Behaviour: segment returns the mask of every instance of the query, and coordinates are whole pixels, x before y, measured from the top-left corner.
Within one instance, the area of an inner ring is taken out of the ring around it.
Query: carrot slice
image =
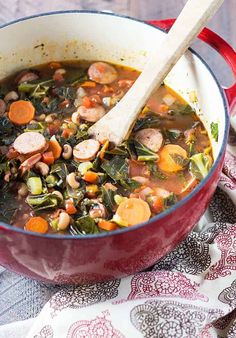
[[[51,151],[47,152],[46,152],[42,154],[42,162],[43,162],[48,165],[50,165],[54,163],[55,159],[53,155],[53,152]]]
[[[158,162],[157,163],[160,169],[167,172],[175,172],[179,171],[183,169],[183,165],[181,163],[182,160],[186,160],[187,158],[187,152],[183,148],[178,145],[170,144],[164,146],[161,150],[159,154],[160,157]]]
[[[130,226],[143,222],[148,221],[151,215],[151,212],[148,203],[142,200],[143,199],[133,198],[129,198],[121,203],[118,207],[116,213],[122,221],[127,223]]]
[[[77,211],[76,207],[74,205],[73,201],[69,200],[67,200],[65,204],[65,206],[66,212],[70,215],[72,215],[76,213]]]
[[[80,87],[90,87],[91,88],[96,87],[96,83],[92,81],[86,81],[80,85],[82,86]]]
[[[116,224],[116,223],[104,220],[100,220],[98,223],[98,227],[104,230],[109,231],[114,230],[118,228]]]
[[[32,217],[26,222],[25,226],[25,230],[31,231],[44,234],[45,233],[48,231],[48,223],[44,218],[40,217]]]
[[[10,107],[8,115],[9,118],[12,123],[18,125],[24,125],[28,123],[34,118],[35,114],[35,109],[31,102],[29,101],[20,100],[13,102],[10,106]]]
[[[54,158],[57,159],[60,157],[62,150],[62,148],[54,135],[53,135],[49,141],[49,150],[52,151]]]
[[[82,178],[87,182],[92,183],[96,183],[98,179],[98,174],[94,172],[90,171],[87,171]]]

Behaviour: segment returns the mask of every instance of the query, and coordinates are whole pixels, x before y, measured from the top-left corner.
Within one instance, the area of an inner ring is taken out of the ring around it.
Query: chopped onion
[[[102,100],[104,105],[108,107],[112,106],[111,105],[111,97],[103,97],[103,99]]]
[[[77,98],[82,98],[87,95],[86,91],[83,89],[85,88],[79,87],[77,90],[76,94]]]
[[[82,98],[80,97],[76,98],[74,101],[74,105],[76,108],[80,106],[81,104],[82,106]]]

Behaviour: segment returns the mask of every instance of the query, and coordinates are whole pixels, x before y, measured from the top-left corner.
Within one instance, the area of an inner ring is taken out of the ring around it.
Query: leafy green
[[[188,104],[184,105],[179,105],[176,110],[176,112],[182,115],[189,115],[193,113],[194,113],[194,111],[192,107]]]
[[[51,168],[50,174],[56,175],[59,179],[56,185],[62,188],[64,188],[66,185],[66,177],[68,174],[68,170],[66,164],[63,162],[59,162],[57,163],[52,165]]]
[[[72,86],[76,86],[82,83],[87,80],[88,80],[87,69],[81,68],[73,68],[73,70],[69,76],[67,74],[66,83]]]
[[[184,168],[185,167],[186,167],[189,162],[189,159],[187,158],[185,158],[179,154],[174,153],[170,153],[170,155],[174,162]]]
[[[13,184],[2,182],[1,186],[0,187],[1,192],[0,199],[0,221],[8,223],[10,223],[12,219],[18,208],[18,203],[16,199],[15,194],[13,190]]]
[[[172,206],[177,203],[178,199],[177,201],[177,196],[173,193],[171,193],[168,197],[164,198],[164,205],[165,209],[167,209],[171,207]]]
[[[102,163],[101,168],[105,171],[108,176],[114,180],[114,181],[119,183],[126,189],[132,190],[140,186],[140,184],[134,180],[130,179],[128,175],[128,163],[126,159],[122,157],[118,156],[113,157],[110,161],[106,160]]]
[[[102,163],[101,167],[107,174],[109,176],[115,181],[125,180],[128,176],[128,163],[126,159],[122,158],[119,156],[115,156],[109,161],[107,160]]]
[[[101,196],[103,204],[105,205],[109,213],[112,214],[113,211],[116,204],[114,200],[115,191],[114,193],[114,191],[110,189],[105,189],[107,188],[103,187],[101,189],[102,194]]]
[[[137,156],[137,160],[140,161],[155,161],[158,159],[158,155],[154,152],[145,146],[141,143],[135,140],[130,140],[130,142],[132,142],[135,149],[136,154]]]
[[[154,115],[150,115],[143,118],[137,120],[134,126],[133,131],[136,132],[139,130],[146,128],[154,128],[159,126],[160,124],[160,118],[158,116]]]
[[[9,161],[5,156],[1,155],[0,156],[0,176],[6,172],[11,170],[10,169]]]
[[[203,153],[199,153],[194,155],[190,158],[190,162],[189,169],[192,174],[193,174],[196,179],[201,180],[206,177],[209,171],[210,167],[209,158]]]
[[[138,182],[130,178],[125,179],[127,180],[121,180],[120,183],[125,189],[133,191],[135,189],[139,187],[140,187],[141,184]]]
[[[76,219],[75,224],[70,226],[70,233],[73,235],[81,235],[94,234],[99,233],[99,230],[95,222],[90,216],[86,215]]]
[[[21,129],[17,128],[16,128],[6,116],[1,116],[0,119],[0,145],[9,145],[13,143],[15,139],[17,131]]]
[[[218,138],[219,132],[218,123],[216,123],[212,122],[210,126],[211,130],[211,134],[213,138],[214,138],[216,142],[218,142]]]
[[[124,146],[118,146],[114,148],[106,151],[105,154],[110,155],[125,156],[127,155],[127,151],[122,147]]]
[[[31,100],[31,101],[34,106],[36,110],[36,113],[40,114],[43,113],[48,114],[46,113],[51,113],[57,111],[58,114],[58,106],[60,102],[60,99],[57,97],[51,97],[49,98],[49,102],[46,103],[41,101],[43,100],[40,98],[33,97]]]
[[[178,139],[182,136],[182,132],[180,130],[176,129],[169,129],[165,130],[165,133],[167,137],[168,138],[172,141],[174,141]]]
[[[73,198],[75,206],[76,205],[78,205],[80,201],[82,201],[85,195],[85,191],[84,187],[80,187],[79,189],[73,189],[68,185],[67,184],[66,197],[67,198]]]
[[[24,132],[36,131],[37,132],[43,133],[45,129],[45,127],[42,123],[38,122],[34,122],[36,123],[28,124],[26,127],[26,129],[24,129]]]
[[[47,193],[49,194],[33,195],[34,196],[29,195],[26,199],[26,201],[29,205],[35,212],[49,210],[58,207],[61,203],[61,202],[60,198],[56,195],[52,193]]]
[[[167,179],[166,175],[159,170],[156,163],[151,161],[147,163],[147,165],[150,171],[152,176],[157,179],[163,180]]]
[[[54,89],[55,94],[59,96],[61,99],[65,99],[74,100],[76,96],[76,93],[75,88],[71,87],[61,86]]]
[[[18,87],[18,91],[21,92],[27,93],[31,96],[29,97],[40,98],[45,97],[51,85],[52,86],[54,84],[54,80],[50,79],[48,80],[38,80],[33,82],[33,81],[29,83],[25,82],[20,84]]]

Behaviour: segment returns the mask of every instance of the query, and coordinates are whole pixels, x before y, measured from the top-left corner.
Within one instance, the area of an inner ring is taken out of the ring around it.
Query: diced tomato
[[[91,108],[93,106],[92,101],[88,98],[90,97],[84,96],[82,100],[83,107],[84,106],[87,108]]]
[[[67,138],[68,138],[73,135],[75,134],[75,130],[71,128],[65,128],[62,133],[62,137]]]
[[[164,204],[163,199],[162,197],[156,197],[154,202],[152,206],[152,209],[154,213],[161,213],[159,212],[163,211]]]
[[[89,98],[93,105],[93,103],[97,104],[95,103],[100,104],[102,103],[101,97],[99,95],[95,94],[95,95],[90,96],[90,98]]]
[[[64,101],[59,104],[60,109],[61,108],[65,108],[69,106],[70,102],[68,99],[65,99]]]
[[[72,215],[76,213],[77,211],[76,207],[74,205],[73,201],[69,200],[67,200],[65,204],[65,206],[66,212],[70,215]]]

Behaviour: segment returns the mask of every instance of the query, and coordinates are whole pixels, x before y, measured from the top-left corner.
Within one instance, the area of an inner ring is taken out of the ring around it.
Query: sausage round
[[[112,66],[104,62],[96,62],[92,64],[91,64],[88,70],[88,73],[89,77],[91,80],[101,84],[109,84],[116,80],[118,75],[116,69]]]
[[[23,72],[17,77],[17,81],[18,85],[25,82],[30,82],[38,79],[39,77],[36,73],[32,72],[28,71],[30,72]]]
[[[163,141],[163,137],[161,133],[158,129],[150,128],[145,128],[147,129],[143,129],[137,132],[135,136],[135,139],[154,152],[158,152],[162,145]]]
[[[100,147],[100,143],[96,140],[92,139],[87,139],[89,140],[85,140],[76,145],[73,150],[73,154],[76,160],[81,161],[87,161],[91,160],[95,158],[98,151]]]
[[[102,118],[105,114],[105,110],[103,106],[98,105],[98,106],[91,108],[87,108],[83,106],[80,106],[77,110],[77,112],[82,119],[89,122],[96,122]]]
[[[23,155],[25,155],[34,154],[42,152],[47,149],[47,144],[46,140],[43,135],[37,132],[25,132],[18,136],[15,140],[13,144],[14,149],[19,153]]]

